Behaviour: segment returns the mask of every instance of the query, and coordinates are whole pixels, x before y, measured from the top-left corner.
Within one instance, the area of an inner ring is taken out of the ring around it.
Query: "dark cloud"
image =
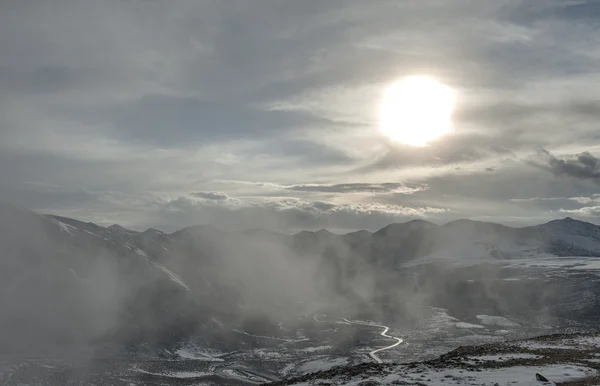
[[[226,200],[230,198],[226,193],[220,192],[208,191],[206,192],[194,192],[190,194],[191,196],[208,200],[212,200],[221,201]]]
[[[583,180],[589,180],[600,184],[600,159],[588,152],[584,152],[567,158],[559,158],[555,156],[549,151],[542,149],[539,154],[539,159],[530,161],[532,165],[539,167],[552,173],[556,176],[565,177],[570,177]]]
[[[78,82],[81,82],[79,71],[65,66],[41,66],[32,70],[26,69],[13,69],[6,66],[0,66],[0,88],[6,92],[15,92],[19,94],[36,93],[54,93],[63,91],[73,86],[79,86]]]
[[[502,13],[506,18],[515,22],[525,23],[529,23],[537,21],[564,20],[574,22],[585,22],[596,23],[600,13],[600,2],[596,0],[587,0],[583,1],[551,1],[543,3],[525,2],[520,2],[513,6],[506,7]]]

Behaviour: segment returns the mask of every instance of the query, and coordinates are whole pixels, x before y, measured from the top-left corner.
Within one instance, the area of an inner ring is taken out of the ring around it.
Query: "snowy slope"
[[[24,209],[2,204],[0,211],[0,254],[0,307],[3,311],[0,320],[0,341],[5,351],[50,349],[59,342],[63,345],[81,345],[90,340],[106,340],[128,336],[143,340],[146,335],[159,337],[163,333],[177,333],[176,325],[184,325],[194,309],[194,300],[184,282],[173,272],[151,261],[145,252],[129,242],[137,233],[117,227],[105,228],[94,224],[53,216],[42,216]]]
[[[275,385],[316,385],[323,384],[332,385],[415,385],[428,386],[457,385],[553,385],[558,383],[587,380],[589,385],[600,384],[600,336],[593,334],[574,334],[572,335],[552,335],[528,340],[507,342],[460,348],[431,361],[394,365],[363,364],[356,366],[340,367],[271,384]],[[536,374],[540,374],[548,383],[537,379]]]

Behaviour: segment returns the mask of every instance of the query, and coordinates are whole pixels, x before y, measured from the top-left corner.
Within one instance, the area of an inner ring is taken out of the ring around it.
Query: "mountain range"
[[[0,347],[7,352],[52,353],[65,347],[144,350],[166,347],[190,335],[227,344],[227,330],[236,329],[277,336],[277,316],[297,311],[298,303],[346,304],[356,312],[371,312],[374,304],[388,304],[383,313],[406,311],[408,294],[431,294],[430,298],[441,299],[450,287],[438,283],[450,271],[440,271],[437,264],[508,261],[541,257],[600,256],[600,226],[568,218],[524,228],[512,228],[497,224],[465,220],[438,225],[422,220],[390,225],[374,233],[362,231],[339,235],[323,230],[315,232],[304,231],[290,235],[259,229],[231,232],[202,225],[189,227],[170,234],[153,229],[138,232],[116,225],[105,227],[91,223],[53,215],[43,215],[9,204],[1,204],[0,212]],[[463,288],[464,276],[455,276],[452,289]],[[538,297],[523,305],[524,309],[539,301]],[[426,280],[414,273],[428,274]]]

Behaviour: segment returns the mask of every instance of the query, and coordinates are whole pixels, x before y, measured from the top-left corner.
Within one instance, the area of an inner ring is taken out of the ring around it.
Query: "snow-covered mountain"
[[[458,330],[477,328],[482,316],[510,322],[515,334],[520,330],[537,331],[595,326],[600,315],[600,276],[594,272],[600,255],[600,226],[567,218],[532,227],[512,228],[497,224],[463,220],[437,225],[420,219],[388,226],[376,232],[361,231],[340,235],[325,230],[300,232],[292,235],[261,229],[231,232],[204,225],[188,227],[170,234],[154,229],[138,232],[115,224],[108,227],[54,215],[41,215],[23,208],[2,204],[0,208],[0,354],[11,358],[28,356],[59,357],[127,358],[141,361],[122,373],[118,361],[111,365],[111,381],[144,368],[144,377],[155,377],[156,385],[180,367],[198,377],[214,377],[227,382],[243,373],[249,383],[281,378],[293,367],[295,376],[316,370],[321,359],[329,364],[356,363],[370,359],[360,354],[364,341],[352,335],[374,337],[346,320],[372,321],[415,333],[406,354],[412,346],[417,351],[429,346],[429,334],[442,341]],[[185,347],[195,347],[200,352],[220,352],[221,370],[207,365],[203,373],[189,367],[199,363],[173,361]],[[407,369],[384,366],[385,376],[418,376]],[[158,375],[151,360],[167,356],[170,370]],[[265,358],[266,349],[273,367],[265,372],[250,369]],[[443,310],[450,323],[442,328],[437,317],[427,315],[432,310]],[[33,379],[39,366],[32,372],[24,368],[16,372]],[[383,345],[387,341],[375,333],[373,348]],[[312,347],[332,349],[325,355]],[[444,347],[457,348],[450,338]],[[335,371],[327,381],[338,382]],[[238,362],[253,364],[249,367],[239,367]],[[553,375],[549,368],[543,368],[544,374]],[[320,315],[329,315],[326,323]]]
[[[472,262],[501,261],[537,257],[600,256],[600,227],[568,218],[526,228],[511,228],[496,224],[462,220],[440,225],[420,220],[388,226],[375,233],[363,231],[340,235],[323,230],[316,232],[305,231],[292,235],[257,229],[241,232],[227,232],[208,226],[194,226],[169,234],[154,229],[138,232],[116,225],[105,227],[91,223],[52,215],[41,215],[4,203],[0,207],[0,330],[0,345],[7,350],[23,346],[23,339],[31,340],[33,346],[46,347],[59,342],[79,343],[92,341],[163,342],[192,330],[197,331],[216,321],[234,327],[245,323],[249,312],[254,318],[261,313],[288,312],[298,300],[349,304],[365,313],[373,302],[399,298],[393,293],[428,290],[441,300],[450,287],[436,287],[442,276],[437,269],[427,268],[427,280],[401,276],[400,267],[417,267],[429,262],[467,261]],[[453,291],[459,291],[464,280],[463,273],[454,277]]]
[[[140,341],[150,342],[186,333],[183,329],[196,315],[194,296],[176,274],[151,259],[129,239],[134,233],[53,216],[42,216],[18,207],[0,205],[0,320],[0,345],[5,352],[29,351],[35,353],[51,351],[57,347],[82,347],[93,343],[118,341],[124,343]]]

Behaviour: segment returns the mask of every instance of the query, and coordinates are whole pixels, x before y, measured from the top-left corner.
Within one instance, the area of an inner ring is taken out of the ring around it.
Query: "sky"
[[[550,0],[458,0],[372,1],[354,0],[229,0],[225,1],[83,0],[9,0],[0,2],[0,201],[12,202],[42,213],[53,213],[106,225],[117,223],[135,229],[155,228],[170,231],[194,224],[212,224],[222,228],[268,228],[286,232],[325,228],[340,232],[361,229],[376,230],[388,224],[420,218],[441,224],[460,217],[523,226],[568,216],[600,224],[600,1]],[[380,131],[377,111],[384,89],[399,78],[416,74],[430,75],[455,90],[454,131],[424,147],[411,147],[391,140]]]

